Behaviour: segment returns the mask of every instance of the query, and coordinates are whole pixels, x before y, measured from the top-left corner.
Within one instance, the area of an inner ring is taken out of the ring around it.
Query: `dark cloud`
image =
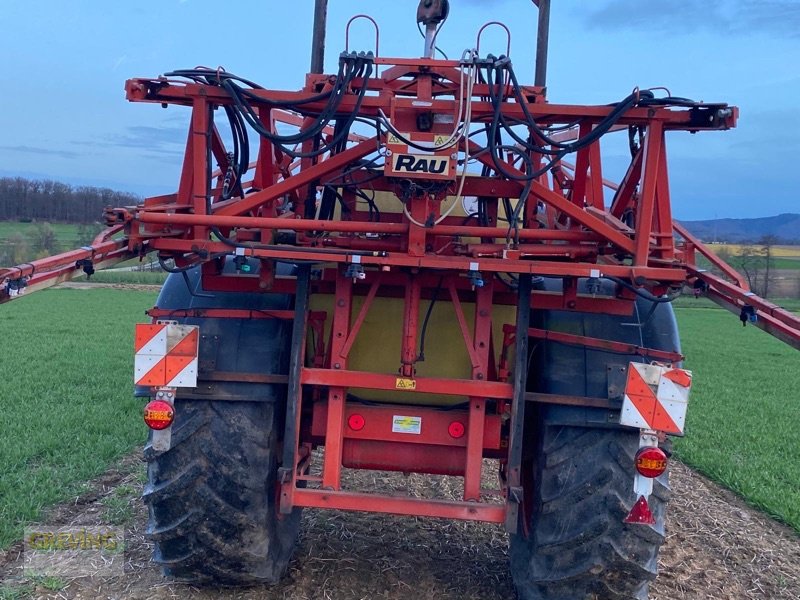
[[[671,0],[667,2],[643,2],[639,0],[611,0],[602,7],[582,13],[587,26],[599,29],[638,29],[644,31],[656,31],[676,33],[687,33],[704,30],[725,34],[742,35],[753,33],[764,33],[786,37],[800,37],[800,2],[796,0]]]
[[[100,148],[128,148],[146,151],[150,153],[162,156],[183,156],[188,131],[186,126],[131,126],[126,128],[124,133],[106,135],[96,140],[72,141],[76,145]]]
[[[132,126],[127,128],[125,134],[113,136],[109,136],[109,143],[119,146],[144,149],[155,152],[171,154],[175,153],[182,154],[184,150],[188,131],[186,127],[170,126]]]
[[[76,152],[46,148],[28,146],[24,145],[17,145],[15,146],[0,146],[0,150],[5,150],[15,152],[19,152],[52,156],[58,156],[62,158],[77,158],[80,154]]]

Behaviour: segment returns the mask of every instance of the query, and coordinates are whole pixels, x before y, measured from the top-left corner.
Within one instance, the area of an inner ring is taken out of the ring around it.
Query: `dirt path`
[[[197,598],[309,600],[368,599],[507,599],[515,597],[507,562],[507,538],[499,527],[479,524],[325,511],[305,511],[299,545],[286,580],[276,587],[239,590],[200,590],[166,581],[149,562],[150,547],[143,535],[147,512],[138,498],[142,484],[142,468],[131,458],[119,470],[100,479],[93,493],[59,508],[47,519],[50,523],[88,525],[107,522],[110,505],[119,512],[119,498],[129,509],[126,539],[126,575],[114,578],[83,578],[63,582],[58,590],[49,590],[40,583],[14,582],[20,571],[19,547],[11,549],[0,563],[7,590],[18,584],[22,597],[51,598],[99,598],[168,599],[191,596]],[[744,505],[738,498],[678,463],[673,463],[672,478],[674,493],[669,513],[667,542],[662,549],[660,575],[651,589],[652,600],[715,599],[800,599],[800,536]],[[401,487],[419,493],[456,494],[445,478],[404,477],[397,475],[378,480],[379,487]],[[352,477],[371,477],[365,473],[355,473]]]

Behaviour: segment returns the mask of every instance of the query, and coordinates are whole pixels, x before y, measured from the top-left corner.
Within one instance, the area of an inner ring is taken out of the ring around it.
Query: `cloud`
[[[744,35],[762,33],[794,38],[800,37],[800,3],[796,0],[672,0],[668,2],[643,2],[639,0],[611,0],[603,6],[583,14],[584,21],[589,27],[597,29],[633,29],[676,33],[688,33],[704,30],[731,35]]]
[[[126,148],[145,151],[161,156],[182,156],[184,153],[187,134],[186,124],[182,126],[131,126],[126,128],[124,133],[106,135],[99,139],[92,140],[72,141],[76,145],[100,148]]]
[[[69,159],[76,158],[81,155],[76,152],[46,148],[28,146],[24,145],[17,145],[15,146],[0,146],[0,150],[4,150],[14,152],[19,152],[52,156],[56,156]]]
[[[126,129],[127,133],[113,138],[118,145],[139,148],[146,148],[154,150],[177,151],[183,151],[188,133],[186,127],[168,126],[131,126]]]

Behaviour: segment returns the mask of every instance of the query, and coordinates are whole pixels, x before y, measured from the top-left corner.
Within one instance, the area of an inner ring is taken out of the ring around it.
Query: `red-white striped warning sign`
[[[134,381],[136,385],[167,387],[195,387],[197,383],[199,327],[190,325],[181,325],[170,323],[159,323],[157,324],[137,324],[135,336],[135,369]]]
[[[664,366],[630,362],[620,421],[623,425],[673,434],[683,434],[685,419],[692,376],[691,371]]]

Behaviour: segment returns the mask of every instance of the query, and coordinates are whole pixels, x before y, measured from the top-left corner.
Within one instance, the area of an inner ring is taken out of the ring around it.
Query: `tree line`
[[[103,209],[107,206],[126,206],[140,203],[140,198],[136,195],[104,188],[88,186],[74,186],[51,180],[33,180],[20,177],[1,177],[0,182],[0,221],[18,221],[23,222],[42,221],[89,224],[101,220]]]

